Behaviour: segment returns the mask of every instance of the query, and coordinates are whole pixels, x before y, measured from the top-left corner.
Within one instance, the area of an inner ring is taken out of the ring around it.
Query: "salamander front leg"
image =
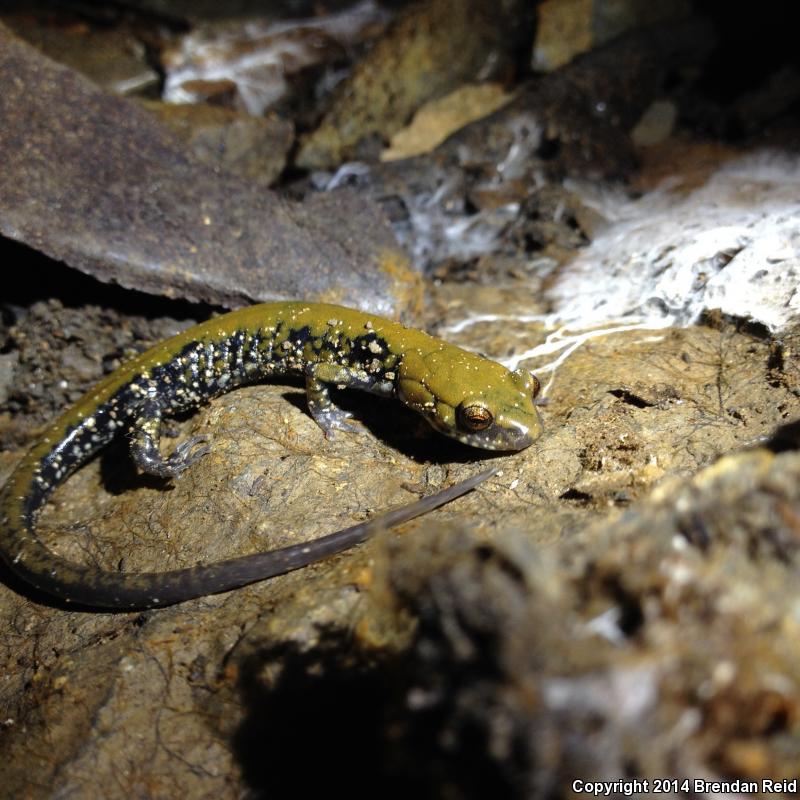
[[[136,464],[144,473],[160,477],[173,478],[177,477],[189,466],[208,453],[211,449],[205,444],[207,437],[202,435],[194,436],[176,448],[173,454],[166,458],[161,455],[159,447],[161,435],[162,411],[158,402],[152,398],[144,402],[131,427],[131,453]]]
[[[334,383],[345,384],[349,383],[349,376],[346,369],[330,364],[319,364],[310,366],[306,374],[306,389],[308,406],[311,414],[328,439],[333,437],[335,429],[358,432],[358,428],[350,420],[351,414],[337,407],[330,398],[329,385]]]

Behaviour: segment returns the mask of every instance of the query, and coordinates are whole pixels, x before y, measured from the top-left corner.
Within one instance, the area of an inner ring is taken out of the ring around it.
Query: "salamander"
[[[195,407],[234,387],[275,376],[294,374],[304,377],[309,411],[326,436],[351,426],[349,415],[332,402],[330,386],[349,387],[398,399],[426,419],[436,430],[469,445],[490,450],[517,451],[529,446],[542,431],[534,399],[540,387],[535,377],[525,370],[510,371],[496,362],[390,320],[357,310],[329,304],[282,302],[255,305],[210,319],[152,347],[106,377],[50,426],[13,472],[0,496],[0,556],[15,575],[41,591],[80,605],[110,608],[154,608],[231,589],[306,565],[362,541],[374,530],[403,522],[465,493],[493,473],[493,469],[377,519],[302,544],[205,565],[159,573],[123,573],[75,563],[56,555],[36,535],[35,518],[53,491],[119,433],[130,436],[133,461],[145,474],[174,479],[209,451],[206,437],[193,436],[166,457],[160,452],[161,419]]]

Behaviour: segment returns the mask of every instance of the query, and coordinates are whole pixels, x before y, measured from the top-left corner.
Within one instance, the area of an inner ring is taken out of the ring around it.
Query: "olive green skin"
[[[419,413],[438,431],[471,446],[492,450],[515,451],[529,447],[542,432],[541,419],[533,401],[538,389],[538,381],[525,370],[510,371],[498,363],[424,335],[439,345],[433,349],[428,349],[429,342],[405,351],[398,371],[397,396],[407,405]],[[489,414],[487,427],[481,430],[473,430],[466,426],[460,410],[475,406],[483,407]]]
[[[439,432],[481,449],[515,451],[529,447],[542,433],[542,422],[533,398],[538,392],[538,381],[526,370],[511,371],[500,364],[478,354],[470,352],[416,329],[406,327],[399,323],[357,310],[329,304],[280,303],[293,327],[310,326],[313,334],[320,337],[329,336],[332,330],[341,331],[343,343],[341,353],[345,359],[349,354],[348,343],[371,329],[387,345],[385,353],[380,356],[394,386],[394,396],[419,413]],[[477,433],[461,425],[456,411],[473,403],[483,404],[493,416],[493,424],[487,429]],[[272,308],[272,304],[265,304],[234,312],[248,328],[258,326],[264,309]],[[350,372],[361,370],[364,365],[349,363]],[[305,356],[310,360],[316,357],[307,350]],[[323,358],[332,361],[332,353]]]
[[[35,516],[55,488],[120,432],[131,436],[133,458],[143,471],[163,477],[176,477],[208,449],[194,449],[199,439],[167,459],[158,450],[161,416],[190,409],[223,392],[266,377],[293,374],[305,375],[310,412],[328,436],[336,428],[350,428],[345,414],[334,406],[327,392],[330,383],[395,397],[422,415],[437,430],[469,445],[492,450],[522,450],[541,434],[541,422],[533,400],[539,384],[526,370],[509,371],[501,365],[391,320],[337,305],[288,302],[256,305],[203,322],[151,348],[104,379],[54,422],[13,472],[0,495],[0,556],[18,577],[37,588],[70,602],[114,608],[150,608],[234,588],[311,562],[363,540],[374,528],[355,527],[304,545],[166,573],[117,573],[69,562],[49,550],[35,534]],[[472,479],[459,491],[445,490],[396,514],[392,525],[435,507],[437,496],[445,502],[475,486]]]

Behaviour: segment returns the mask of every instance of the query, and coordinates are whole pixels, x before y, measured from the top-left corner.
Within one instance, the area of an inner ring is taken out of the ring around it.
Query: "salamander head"
[[[521,450],[529,446],[542,432],[541,419],[533,401],[539,390],[539,381],[525,369],[511,371],[496,362],[444,343],[441,348],[430,352],[415,351],[406,352],[398,369],[397,390],[402,401],[424,416],[435,429],[466,444],[489,450]]]

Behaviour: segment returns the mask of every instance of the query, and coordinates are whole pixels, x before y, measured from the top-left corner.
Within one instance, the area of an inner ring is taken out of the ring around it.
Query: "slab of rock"
[[[179,104],[156,101],[143,101],[144,107],[191,147],[193,154],[202,162],[243,178],[269,185],[279,177],[285,166],[288,153],[294,141],[294,127],[291,122],[275,115],[256,117],[221,107],[204,104]]]
[[[349,192],[341,192],[300,205],[282,200],[256,184],[221,174],[197,161],[151,115],[126,100],[103,93],[78,74],[51,61],[0,26],[0,76],[4,89],[0,96],[0,158],[5,166],[0,175],[0,232],[104,280],[144,291],[231,307],[255,301],[289,298],[323,299],[369,308],[378,313],[395,314],[416,302],[418,283],[386,224],[370,205]]]

